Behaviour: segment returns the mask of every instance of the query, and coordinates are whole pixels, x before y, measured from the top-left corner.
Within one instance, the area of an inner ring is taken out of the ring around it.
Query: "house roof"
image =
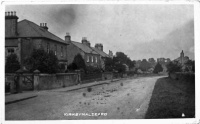
[[[99,54],[97,52],[90,47],[84,44],[78,42],[72,41],[70,42],[79,48],[84,52],[86,53]]]
[[[26,20],[23,20],[19,22],[18,23],[18,34],[20,34],[16,37],[32,37],[30,38],[39,37],[46,38],[56,41],[63,43],[67,43],[62,39],[60,38],[48,31],[44,29],[38,25],[30,21],[25,19]],[[6,34],[6,37],[11,37],[10,34]]]
[[[98,54],[99,52],[100,56],[105,57],[109,57],[109,55],[105,53],[105,52],[98,49],[99,48],[92,47],[92,49],[94,49]]]

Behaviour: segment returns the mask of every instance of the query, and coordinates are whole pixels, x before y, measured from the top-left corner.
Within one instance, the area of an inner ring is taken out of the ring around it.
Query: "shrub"
[[[50,53],[45,52],[43,49],[34,49],[29,58],[25,59],[25,63],[24,63],[27,69],[29,69],[31,72],[37,69],[42,73],[54,73],[58,72],[59,67],[58,64],[58,60],[54,53],[51,50]]]
[[[169,62],[171,63],[167,64],[167,71],[170,73],[177,72],[181,72],[181,70],[182,66],[178,63],[174,62]]]
[[[20,63],[19,62],[16,54],[9,54],[11,55],[7,56],[6,60],[5,71],[7,73],[13,73],[17,71],[19,68],[20,70]]]

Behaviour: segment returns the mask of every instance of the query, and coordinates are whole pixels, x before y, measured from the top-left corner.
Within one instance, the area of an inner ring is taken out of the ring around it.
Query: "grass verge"
[[[149,107],[145,116],[146,119],[167,118],[194,118],[195,116],[195,91],[194,82],[182,80],[173,80],[167,77],[168,78],[162,78],[158,79],[155,85],[149,105]],[[186,116],[182,117],[183,113]]]

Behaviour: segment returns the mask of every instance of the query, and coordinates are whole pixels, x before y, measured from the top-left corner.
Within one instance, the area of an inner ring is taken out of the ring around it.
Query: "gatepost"
[[[34,76],[33,81],[34,79],[33,83],[34,87],[34,91],[39,90],[39,75],[40,71],[39,70],[35,70],[34,72]]]
[[[16,88],[17,93],[22,93],[22,89],[23,79],[23,71],[24,73],[23,69],[20,69],[16,71],[17,75]]]
[[[78,83],[81,84],[82,83],[81,80],[81,71],[79,70],[75,70],[78,76]]]

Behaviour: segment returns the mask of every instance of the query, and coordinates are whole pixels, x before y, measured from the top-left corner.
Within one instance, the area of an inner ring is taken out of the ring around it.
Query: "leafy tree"
[[[76,63],[77,69],[81,69],[86,70],[86,67],[85,62],[81,55],[79,54],[77,54],[74,58],[73,62],[74,64],[74,68]]]
[[[105,60],[105,71],[109,71],[109,72],[113,71],[114,63],[113,64],[113,59],[111,58],[106,57]]]
[[[115,65],[114,70],[116,70],[120,73],[122,73],[126,71],[126,69],[125,65],[121,64],[123,63],[118,63],[116,64]]]
[[[7,73],[13,73],[17,71],[19,68],[20,70],[20,63],[19,62],[16,54],[9,54],[11,55],[7,56],[6,60],[5,71]]]
[[[147,71],[151,66],[149,62],[145,59],[144,58],[140,64],[140,67],[139,68],[143,71]]]
[[[181,72],[182,66],[177,62],[171,62],[168,64],[167,64],[166,68],[167,66],[167,71],[170,73],[177,72]]]
[[[58,60],[54,53],[51,50],[50,53],[45,52],[43,49],[34,49],[30,56],[30,57],[25,60],[25,64],[26,68],[30,70],[31,72],[37,69],[42,73],[56,73],[58,71],[59,67]]]
[[[189,60],[184,64],[188,67],[185,68],[189,70],[185,70],[188,71],[190,71],[189,68],[191,68],[191,71],[193,71],[194,73],[195,69],[195,61]]]
[[[163,71],[163,69],[160,63],[158,62],[155,67],[153,73],[158,73]]]

